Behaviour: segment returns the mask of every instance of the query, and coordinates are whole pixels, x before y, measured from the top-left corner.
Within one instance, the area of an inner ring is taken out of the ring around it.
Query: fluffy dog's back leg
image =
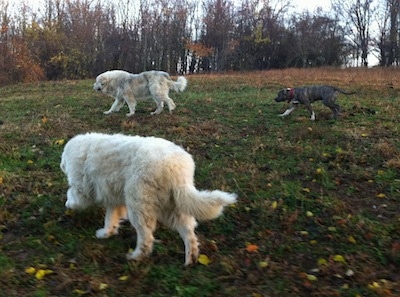
[[[176,223],[176,228],[180,235],[184,243],[185,247],[185,264],[186,266],[196,262],[198,257],[199,252],[198,245],[198,240],[196,235],[194,231],[197,224],[196,220],[191,216],[185,214],[181,214],[176,220],[175,225]]]
[[[128,260],[139,260],[142,258],[151,254],[153,247],[154,239],[153,232],[155,231],[157,222],[157,215],[151,203],[145,201],[153,201],[158,198],[153,195],[151,191],[146,190],[145,186],[137,184],[134,190],[128,191],[126,198],[126,204],[128,215],[128,219],[136,230],[137,236],[136,249],[127,255]]]

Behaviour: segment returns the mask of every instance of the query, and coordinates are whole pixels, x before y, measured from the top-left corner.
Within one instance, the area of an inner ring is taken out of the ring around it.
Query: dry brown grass
[[[398,89],[400,86],[400,69],[394,68],[377,68],[368,69],[362,68],[348,68],[344,69],[336,68],[319,68],[305,69],[295,68],[279,70],[273,70],[254,72],[240,72],[226,73],[222,76],[218,74],[196,75],[196,78],[204,77],[204,82],[209,82],[211,77],[214,82],[223,79],[225,80],[227,76],[231,78],[231,82],[235,85],[241,81],[249,85],[257,87],[268,85],[286,86],[290,87],[293,86],[311,84],[324,84],[335,85],[343,87],[365,87],[374,89],[389,88],[394,88]]]

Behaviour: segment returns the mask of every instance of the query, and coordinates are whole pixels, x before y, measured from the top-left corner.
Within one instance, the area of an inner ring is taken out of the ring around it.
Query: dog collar
[[[294,88],[288,88],[289,90],[289,96],[288,101],[290,102],[294,97]]]

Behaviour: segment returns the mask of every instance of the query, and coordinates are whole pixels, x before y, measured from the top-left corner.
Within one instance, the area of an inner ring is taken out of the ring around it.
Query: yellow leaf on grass
[[[32,160],[28,160],[27,163],[29,164],[33,164],[34,162]]]
[[[53,270],[47,269],[39,269],[35,274],[36,279],[40,280],[44,278],[46,275],[54,273],[53,272]]]
[[[310,274],[307,274],[307,279],[310,281],[315,281],[319,279],[314,275]]]
[[[335,262],[339,262],[344,263],[346,262],[345,258],[341,255],[334,255],[333,259]]]
[[[62,145],[66,142],[65,141],[64,139],[58,139],[60,140],[56,140],[55,143],[57,145]]]
[[[204,254],[200,254],[198,260],[199,263],[203,265],[207,265],[206,266],[210,264],[211,262],[211,261],[208,256]]]
[[[370,284],[368,286],[369,289],[375,289],[380,288],[380,284],[377,282],[375,281]]]
[[[327,260],[323,258],[319,258],[317,262],[319,266],[323,266],[328,265],[328,261]]]
[[[277,201],[273,201],[271,205],[272,210],[273,209],[276,209],[278,204]]]
[[[26,273],[30,274],[34,274],[36,271],[37,270],[33,267],[27,267],[25,270]]]
[[[260,261],[259,263],[259,267],[264,268],[269,266],[267,265],[269,265],[267,261]]]
[[[48,121],[47,117],[45,116],[44,115],[41,119],[44,124]]]
[[[40,280],[44,278],[46,274],[45,271],[46,270],[40,269],[35,273],[35,275],[36,279]]]
[[[384,193],[380,193],[375,196],[378,198],[386,198],[386,195]]]
[[[128,276],[124,275],[125,276],[120,276],[118,279],[121,281],[126,281],[128,278]]]
[[[3,183],[3,177],[0,177],[0,185],[4,184]]]
[[[75,289],[73,292],[79,295],[83,295],[87,293],[88,292],[79,289]]]
[[[304,192],[310,193],[311,190],[308,188],[306,187],[302,189]]]
[[[356,244],[356,241],[354,237],[350,235],[349,237],[348,235],[348,241],[351,243]]]
[[[100,283],[99,286],[98,290],[100,290],[98,291],[104,290],[108,288],[108,284],[102,283]]]
[[[306,216],[308,217],[312,217],[315,215],[310,211],[306,211]]]

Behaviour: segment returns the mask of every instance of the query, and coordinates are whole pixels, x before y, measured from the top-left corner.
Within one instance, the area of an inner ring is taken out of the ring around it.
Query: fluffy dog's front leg
[[[121,100],[117,98],[116,98],[112,105],[108,111],[102,112],[105,114],[110,114],[114,112],[118,112],[122,107],[124,105],[124,101],[123,99]]]
[[[80,195],[78,190],[74,187],[72,186],[68,189],[67,194],[67,200],[65,204],[66,207],[70,209],[82,209],[86,208],[87,205],[81,202],[85,200],[83,199],[79,199]]]
[[[119,234],[118,233],[118,231],[121,221],[127,219],[127,211],[125,206],[121,204],[121,206],[114,207],[110,207],[106,209],[105,222],[104,228],[96,230],[96,237],[99,238],[107,238],[113,235]]]
[[[136,108],[137,102],[134,96],[130,95],[131,96],[125,95],[124,98],[127,104],[129,109],[129,113],[125,115],[128,117],[133,116],[135,114],[135,110]]]

